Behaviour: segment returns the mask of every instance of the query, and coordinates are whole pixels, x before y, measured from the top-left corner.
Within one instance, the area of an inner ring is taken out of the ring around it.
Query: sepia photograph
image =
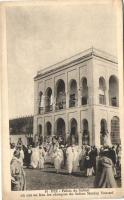
[[[121,74],[123,77],[123,66],[119,60],[122,52],[119,54],[118,44],[121,40],[118,40],[118,8],[120,4],[113,0],[103,1],[84,1],[43,1],[39,4],[10,4],[5,6],[6,55],[8,98],[8,137],[8,147],[7,151],[9,156],[8,162],[10,179],[9,183],[11,192],[41,190],[49,190],[84,189],[115,189],[122,189],[122,149],[123,143],[121,129],[121,123],[122,117],[120,113],[122,102],[120,88],[123,84]]]

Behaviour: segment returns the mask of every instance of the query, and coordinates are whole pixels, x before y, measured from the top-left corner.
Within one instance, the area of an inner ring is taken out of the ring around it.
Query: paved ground
[[[60,173],[58,174],[57,175],[53,166],[45,166],[45,169],[42,170],[38,169],[25,169],[26,177],[26,186],[27,190],[33,190],[52,189],[58,189],[77,188],[93,188],[94,176],[92,177],[85,177],[80,173],[82,172],[77,172],[77,173],[72,175],[68,175],[66,170],[62,169]],[[120,182],[118,184],[120,187]]]

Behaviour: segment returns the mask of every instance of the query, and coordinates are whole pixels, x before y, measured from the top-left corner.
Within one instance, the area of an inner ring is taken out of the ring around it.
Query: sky
[[[29,115],[34,113],[34,77],[37,73],[37,71],[49,66],[74,55],[93,46],[98,49],[103,50],[113,55],[117,56],[117,34],[116,13],[113,4],[96,4],[98,5],[80,4],[76,4],[64,5],[52,4],[37,6],[28,6],[8,7],[6,11],[6,22],[7,44],[7,56],[8,78],[9,112],[9,118],[15,118],[21,116]]]

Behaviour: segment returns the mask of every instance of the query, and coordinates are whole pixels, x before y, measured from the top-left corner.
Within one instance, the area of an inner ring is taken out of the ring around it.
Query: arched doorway
[[[46,123],[45,130],[45,136],[51,136],[52,132],[52,126],[50,122],[49,121]]]
[[[77,106],[77,99],[78,101],[77,94],[77,84],[76,80],[73,79],[71,80],[69,86],[70,84],[69,96],[70,94],[69,99],[69,107],[73,107]]]
[[[86,105],[87,104],[88,96],[88,92],[87,79],[86,77],[83,77],[81,81],[81,103],[82,105]]]
[[[61,79],[57,81],[56,86],[56,110],[64,109],[66,106],[66,101],[65,86],[65,82]]]
[[[111,121],[111,143],[114,144],[120,144],[121,143],[120,138],[120,125],[119,118],[116,116],[114,116]]]
[[[66,137],[65,128],[65,122],[62,118],[58,118],[56,121],[55,126],[55,133],[58,138],[60,138],[61,141],[65,144]]]
[[[45,111],[48,112],[52,111],[53,107],[53,101],[52,90],[49,86],[49,89],[48,87],[45,93]]]
[[[103,145],[104,145],[104,138],[107,132],[108,132],[107,127],[107,123],[105,119],[102,119],[100,123],[100,144]]]
[[[42,125],[40,123],[38,126],[38,135],[41,136],[42,134]]]
[[[78,143],[78,137],[77,124],[77,120],[73,118],[72,118],[70,122],[70,139],[72,143],[72,140],[76,142],[74,143]]]
[[[38,139],[40,144],[42,144],[43,140],[42,129],[42,125],[40,123],[38,126]]]
[[[118,80],[116,76],[112,75],[109,80],[109,102],[111,106],[115,106],[115,107],[119,105],[119,91]]]
[[[106,88],[105,79],[102,77],[100,77],[99,80],[99,103],[102,104],[106,104],[106,99],[105,92]]]
[[[83,127],[83,131],[82,140],[82,144],[84,145],[88,145],[89,143],[89,128],[87,119],[83,119],[82,123]]]

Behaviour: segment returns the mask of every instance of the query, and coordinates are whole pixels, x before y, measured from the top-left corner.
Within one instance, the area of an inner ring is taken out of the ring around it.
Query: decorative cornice
[[[73,56],[69,58],[57,63],[46,68],[39,71],[38,72],[36,76],[35,75],[34,80],[37,80],[42,77],[47,76],[52,73],[59,71],[60,71],[67,68],[67,67],[71,67],[81,63],[85,61],[94,58],[92,57],[96,57],[112,63],[117,64],[118,64],[117,59],[118,58],[114,56],[98,49],[91,47],[93,48],[88,49]]]

